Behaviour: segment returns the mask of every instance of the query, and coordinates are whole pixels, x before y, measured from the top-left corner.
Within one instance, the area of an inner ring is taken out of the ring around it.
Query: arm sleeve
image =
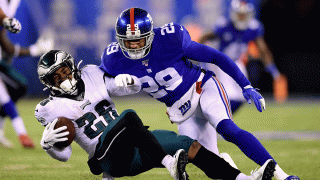
[[[67,160],[71,157],[72,151],[71,145],[69,145],[69,146],[61,150],[54,147],[53,147],[46,151],[47,153],[48,154],[53,158],[60,161],[64,162],[69,161]]]
[[[221,52],[215,49],[205,45],[192,41],[189,45],[185,50],[184,53],[185,57],[196,61],[210,63],[216,64],[217,66],[230,76],[237,82],[242,89],[246,86],[251,84],[250,82],[240,70],[238,67],[228,56]]]

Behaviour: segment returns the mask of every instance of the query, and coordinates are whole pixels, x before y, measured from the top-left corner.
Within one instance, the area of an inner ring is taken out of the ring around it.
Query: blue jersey
[[[115,42],[110,44],[105,50],[102,56],[102,62],[100,67],[113,77],[119,74],[129,74],[134,75],[139,78],[142,84],[142,89],[150,95],[160,101],[165,103],[169,107],[183,96],[198,79],[202,69],[196,65],[191,63],[188,59],[192,59],[197,61],[213,63],[221,63],[221,61],[226,61],[224,68],[233,73],[232,76],[237,77],[239,82],[241,82],[244,86],[250,84],[240,71],[234,72],[234,68],[233,64],[230,65],[230,59],[220,52],[214,49],[192,41],[188,32],[182,25],[171,23],[159,28],[154,28],[155,37],[152,43],[152,47],[148,55],[142,59],[134,60],[126,58],[123,54],[118,43]],[[208,70],[202,81],[203,85],[214,73]],[[235,73],[241,73],[240,76]]]
[[[222,17],[220,18],[219,18],[214,27],[214,31],[215,35],[219,37],[219,42],[218,49],[230,57],[233,61],[239,60],[240,56],[247,51],[248,45],[249,42],[256,39],[257,37],[262,36],[264,32],[264,28],[262,24],[257,20],[253,19],[248,22],[248,28],[245,30],[240,31],[234,28],[233,23],[230,21],[232,20]]]

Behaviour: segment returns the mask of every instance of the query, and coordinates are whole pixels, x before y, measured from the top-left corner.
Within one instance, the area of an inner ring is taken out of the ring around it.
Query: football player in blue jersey
[[[249,103],[253,102],[258,111],[262,112],[265,107],[265,102],[263,97],[251,85],[249,81],[232,60],[228,56],[221,52],[208,46],[192,41],[187,30],[181,25],[174,23],[170,23],[158,28],[153,28],[153,22],[149,13],[142,9],[138,8],[129,8],[121,13],[116,22],[116,37],[117,41],[110,44],[103,53],[100,67],[112,76],[116,76],[120,74],[129,74],[134,75],[139,78],[142,84],[142,90],[146,92],[151,96],[161,102],[165,103],[167,107],[167,113],[170,120],[178,125],[178,130],[180,135],[186,135],[196,140],[205,147],[218,155],[219,153],[217,146],[217,131],[225,139],[237,145],[243,152],[248,157],[258,164],[263,165],[271,156],[258,140],[250,133],[238,127],[232,120],[232,114],[227,94],[222,85],[215,76],[213,72],[204,69],[192,63],[189,59],[201,62],[212,63],[217,65],[225,72],[235,80],[242,89],[243,95]]]
[[[253,41],[257,47],[260,58],[256,58],[262,61],[267,71],[272,75],[274,82],[274,92],[276,100],[281,103],[285,100],[284,97],[278,97],[277,95],[276,88],[277,82],[286,82],[286,78],[278,70],[273,60],[273,56],[266,43],[263,36],[264,32],[264,28],[261,22],[254,18],[254,5],[243,0],[232,0],[229,17],[220,17],[214,25],[213,31],[207,33],[200,37],[199,43],[205,44],[206,42],[214,40],[216,48],[230,57],[238,66],[241,71],[247,76],[245,64],[246,60],[246,55],[248,51],[248,44]],[[244,104],[245,100],[242,95],[241,89],[235,81],[215,65],[206,63],[201,63],[201,66],[214,71],[216,75],[223,84],[229,97],[232,110],[232,112],[236,112],[240,106]]]
[[[285,78],[278,70],[274,63],[273,56],[266,43],[263,36],[264,32],[264,28],[261,22],[254,18],[254,5],[244,0],[232,0],[229,17],[221,17],[215,24],[213,31],[203,35],[200,39],[199,42],[203,44],[210,40],[214,40],[215,41],[214,45],[217,45],[219,50],[229,56],[238,66],[241,71],[247,76],[246,68],[243,59],[248,50],[248,46],[251,41],[254,41],[261,57],[261,59],[267,71],[272,75],[274,82],[281,82],[282,86],[286,81]],[[207,63],[201,63],[202,66],[215,72],[216,75],[224,86],[230,100],[231,108],[233,113],[237,111],[242,104],[246,101],[241,92],[241,88],[228,74],[224,72],[216,65]],[[275,176],[278,179],[284,179],[288,177],[282,170],[277,166],[278,170],[276,171]]]

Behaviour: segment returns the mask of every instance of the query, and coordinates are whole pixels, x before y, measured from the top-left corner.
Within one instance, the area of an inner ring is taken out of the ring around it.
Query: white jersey
[[[58,117],[65,117],[72,120],[74,124],[76,133],[74,141],[80,145],[89,155],[90,159],[94,154],[98,139],[109,122],[118,116],[115,106],[110,96],[111,95],[119,96],[137,93],[140,91],[141,85],[140,81],[135,77],[133,77],[135,84],[126,88],[120,88],[116,86],[113,78],[105,77],[103,72],[97,65],[88,65],[81,70],[81,79],[83,80],[85,88],[84,95],[80,100],[75,100],[67,98],[50,96],[49,98],[42,101],[36,106],[35,115],[39,122],[44,126]]]

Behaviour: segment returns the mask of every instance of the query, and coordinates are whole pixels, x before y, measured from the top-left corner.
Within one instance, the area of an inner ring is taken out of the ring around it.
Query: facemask
[[[76,81],[73,77],[72,80],[67,79],[60,84],[60,88],[64,91],[69,94],[75,94],[77,92],[75,88],[76,88]]]

